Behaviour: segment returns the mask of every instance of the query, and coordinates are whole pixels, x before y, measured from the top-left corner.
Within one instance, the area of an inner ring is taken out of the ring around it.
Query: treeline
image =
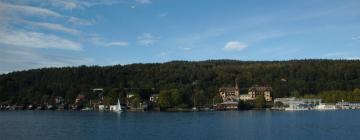
[[[104,88],[104,92],[105,100],[109,103],[114,102],[117,97],[123,98],[125,94],[132,93],[137,95],[136,102],[140,102],[148,99],[151,94],[158,94],[167,100],[160,101],[162,105],[167,107],[174,106],[188,107],[193,105],[195,100],[197,105],[207,105],[219,101],[218,90],[221,86],[234,86],[236,80],[241,90],[241,94],[247,93],[247,88],[255,84],[273,86],[273,97],[282,97],[295,95],[299,96],[310,95],[318,96],[329,93],[323,92],[332,90],[348,92],[352,91],[356,88],[360,88],[360,60],[304,60],[282,61],[246,61],[224,60],[210,60],[198,62],[176,61],[165,63],[142,64],[120,65],[102,67],[98,66],[89,66],[54,68],[46,68],[15,72],[4,74],[0,76],[0,103],[6,103],[10,104],[19,103],[37,103],[52,102],[55,96],[59,96],[64,97],[66,102],[73,102],[78,94],[91,95],[93,88]]]
[[[302,96],[305,98],[319,98],[323,99],[324,102],[333,103],[344,101],[349,102],[355,102],[359,103],[360,101],[360,89],[357,88],[352,91],[343,91],[339,90],[325,91],[318,93],[320,94],[314,95],[308,95]]]

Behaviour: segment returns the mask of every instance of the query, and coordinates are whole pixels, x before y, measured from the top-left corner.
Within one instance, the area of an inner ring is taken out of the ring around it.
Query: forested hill
[[[336,90],[352,91],[356,88],[360,88],[360,60],[305,60],[283,61],[246,61],[224,60],[210,60],[198,62],[175,61],[166,63],[119,65],[102,67],[98,66],[89,66],[39,69],[17,72],[6,74],[0,76],[0,103],[37,103],[44,102],[54,96],[62,96],[69,100],[73,100],[80,93],[89,93],[94,88],[105,88],[105,96],[116,96],[120,93],[134,92],[140,94],[141,97],[145,99],[151,94],[156,94],[163,91],[176,90],[180,93],[183,102],[191,102],[191,97],[195,96],[199,96],[199,100],[205,103],[213,99],[218,93],[219,86],[234,86],[236,80],[240,88],[242,93],[246,93],[247,88],[255,84],[272,86],[274,97],[284,97],[294,93],[302,95],[307,94],[317,94],[323,91]]]

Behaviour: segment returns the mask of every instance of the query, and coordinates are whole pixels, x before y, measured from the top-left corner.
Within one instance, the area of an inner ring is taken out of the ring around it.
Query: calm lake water
[[[90,140],[94,139],[113,140],[132,140],[137,139],[156,140],[161,139],[166,140],[189,139],[200,140],[198,139],[211,140],[217,139],[228,140],[286,140],[290,139],[299,140],[311,139],[322,140],[360,140],[360,110],[342,110],[340,111],[326,111],[322,112],[318,111],[290,112],[266,111],[240,111],[218,112],[146,112],[142,113],[138,112],[127,112],[119,114],[108,112],[70,112],[48,111],[26,111],[0,112],[0,140],[7,140]]]

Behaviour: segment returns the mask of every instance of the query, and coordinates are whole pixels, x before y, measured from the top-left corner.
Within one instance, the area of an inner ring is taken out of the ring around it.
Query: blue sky
[[[36,68],[87,65],[106,65],[140,63],[165,62],[173,60],[188,60],[193,61],[213,59],[262,60],[281,60],[313,58],[342,59],[360,59],[360,0],[318,0],[314,1],[296,0],[292,1],[278,0],[269,1],[265,0],[0,0],[0,73]]]

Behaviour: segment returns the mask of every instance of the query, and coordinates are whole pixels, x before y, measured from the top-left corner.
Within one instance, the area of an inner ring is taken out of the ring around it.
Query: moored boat
[[[117,105],[115,106],[110,106],[110,111],[121,113],[122,112],[121,103],[120,105],[120,101],[118,98]]]
[[[313,110],[336,110],[337,109],[335,105],[321,103],[313,108],[315,109]]]

